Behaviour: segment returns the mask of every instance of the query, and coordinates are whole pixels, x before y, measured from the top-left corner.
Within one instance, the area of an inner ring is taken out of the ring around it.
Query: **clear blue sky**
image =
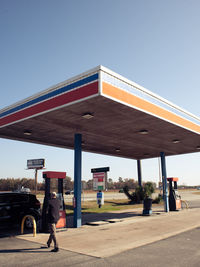
[[[0,0],[0,109],[83,72],[100,64],[105,66],[198,116],[199,116],[200,88],[200,15],[200,0],[194,0],[150,0],[47,0]],[[26,159],[39,158],[46,158],[46,169],[65,171],[73,178],[73,151],[62,149],[0,139],[0,177],[34,177],[34,172],[26,169]],[[117,180],[119,176],[124,177],[137,178],[136,161],[87,153],[83,153],[83,179],[91,179],[90,169],[95,167],[110,166],[109,177]],[[181,156],[167,157],[167,175],[179,177],[180,183],[191,184],[200,184],[199,164],[200,158],[200,152]],[[142,161],[143,180],[159,181],[158,159]]]

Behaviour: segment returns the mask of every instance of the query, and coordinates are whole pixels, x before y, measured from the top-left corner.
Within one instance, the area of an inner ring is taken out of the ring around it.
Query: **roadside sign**
[[[95,168],[91,169],[91,173],[103,172],[107,172],[111,169],[108,167],[103,167],[99,168]]]
[[[105,179],[106,175],[104,174],[107,174],[103,172],[99,172],[97,173],[93,173],[93,189],[96,190],[105,190]]]
[[[29,159],[31,160],[27,160],[27,168],[30,169],[40,169],[44,168],[45,164],[45,159]]]
[[[102,167],[100,168],[95,168],[91,169],[91,173],[93,173],[93,190],[106,190],[107,192],[107,172],[111,169],[108,167]]]
[[[99,209],[104,203],[104,193],[102,192],[97,192],[97,204],[99,205]]]
[[[103,193],[101,192],[97,192],[97,198],[103,199],[102,198]]]
[[[27,169],[35,169],[35,196],[37,193],[37,173],[39,169],[43,169],[45,165],[45,159],[29,159],[31,160],[27,160]]]

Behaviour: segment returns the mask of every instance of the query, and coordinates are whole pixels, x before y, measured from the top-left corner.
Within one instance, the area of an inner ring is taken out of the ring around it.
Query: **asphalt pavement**
[[[119,267],[124,266],[129,267],[169,267],[200,267],[200,252],[199,248],[200,232],[199,228],[194,229],[147,245],[125,251],[106,258],[102,258],[94,257],[61,249],[58,253],[53,253],[49,252],[49,249],[41,249],[40,244],[16,238],[4,238],[0,243],[0,267],[14,267],[41,266],[45,267],[58,266],[95,267]]]
[[[59,253],[53,253],[47,248],[40,248],[46,244],[48,234],[39,233],[34,238],[32,234],[18,235],[11,235],[8,237],[0,239],[0,266],[52,266],[56,265],[65,266],[159,266],[200,266],[200,254],[199,250],[200,230],[200,203],[198,195],[188,195],[188,201],[191,208],[176,212],[165,213],[159,208],[153,211],[153,216],[141,216],[142,210],[140,209],[109,213],[105,218],[101,218],[97,217],[92,219],[88,217],[90,224],[86,224],[80,228],[76,229],[71,228],[67,229],[59,230],[57,234],[60,248]]]

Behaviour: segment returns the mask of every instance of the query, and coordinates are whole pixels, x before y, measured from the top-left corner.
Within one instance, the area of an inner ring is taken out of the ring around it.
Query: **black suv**
[[[40,203],[37,199],[35,195],[31,194],[15,192],[0,192],[0,225],[17,224],[21,224],[22,218],[26,215],[31,215],[35,218],[36,222],[38,222],[40,218]],[[28,218],[27,218],[24,225],[27,229],[32,227],[32,221]]]

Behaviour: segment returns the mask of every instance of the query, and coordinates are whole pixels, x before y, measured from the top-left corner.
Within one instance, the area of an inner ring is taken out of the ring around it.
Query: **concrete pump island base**
[[[0,110],[0,137],[15,140],[71,149],[74,149],[74,227],[78,228],[82,225],[81,202],[82,151],[97,153],[108,155],[128,158],[137,160],[138,174],[138,184],[142,184],[141,160],[157,157],[161,157],[162,180],[164,200],[164,211],[169,212],[167,185],[167,171],[165,159],[166,156],[197,152],[200,150],[200,119],[194,115],[186,111],[137,84],[102,66],[99,66],[93,69],[59,84],[6,108]]]
[[[124,211],[124,215],[121,213],[121,219],[116,221],[115,223],[98,222],[100,226],[94,226],[84,225],[78,229],[70,228],[64,231],[58,231],[57,236],[60,248],[66,250],[91,256],[104,258],[123,252],[130,249],[135,248],[155,242],[178,234],[195,228],[200,226],[200,209],[195,208],[176,212],[172,212],[166,213],[160,210],[154,211],[152,216],[145,217],[138,215],[142,213],[142,210],[136,210],[132,212],[132,217],[127,218],[125,213],[130,213],[130,210]],[[34,238],[31,233],[27,235],[23,235],[16,237],[18,238],[37,243],[39,247],[42,245],[46,245],[47,234],[38,234]]]

